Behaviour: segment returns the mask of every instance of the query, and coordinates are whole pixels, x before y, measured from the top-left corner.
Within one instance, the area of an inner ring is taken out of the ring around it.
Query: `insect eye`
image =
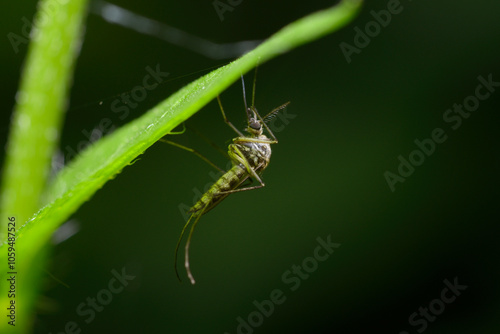
[[[249,125],[252,129],[259,130],[261,129],[261,124],[259,122],[255,121],[251,122]]]

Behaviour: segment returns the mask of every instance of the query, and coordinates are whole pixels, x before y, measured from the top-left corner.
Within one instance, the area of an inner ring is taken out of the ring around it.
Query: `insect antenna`
[[[242,85],[243,93],[243,97],[245,108],[245,109],[247,116],[247,120],[249,124],[251,119],[251,118],[255,118],[255,116],[253,112],[251,111],[255,111],[255,108],[253,106],[253,100],[250,108],[248,107],[246,97],[246,90],[245,86],[244,79],[243,75],[241,75]]]
[[[243,93],[243,98],[246,112],[248,113],[248,109],[246,97],[246,91],[244,79],[243,74],[241,74],[242,87]]]
[[[267,123],[277,117],[278,112],[285,108],[290,102],[286,102],[286,103],[274,109],[265,116],[263,118],[264,122]]]
[[[261,123],[265,128],[274,141],[274,143],[278,143],[278,141],[274,134],[269,127],[266,122],[266,118],[268,122],[270,120],[271,120],[276,116],[278,112],[286,107],[290,102],[288,102],[274,109],[263,118],[262,118],[255,108],[254,110],[259,119],[262,123]]]
[[[256,84],[257,72],[258,64],[255,68],[253,84],[252,91],[252,100],[251,107],[254,107],[255,105],[255,100]],[[245,108],[247,111],[248,107],[246,97],[246,89],[245,87],[244,78],[242,74],[241,76],[243,91],[243,96]]]
[[[243,92],[243,96],[245,108],[247,115],[248,120],[250,120],[250,118],[255,118],[256,109],[255,106],[255,102],[256,82],[258,65],[255,68],[253,84],[252,89],[252,97],[250,109],[248,106],[246,96],[246,91],[243,74],[241,76]]]

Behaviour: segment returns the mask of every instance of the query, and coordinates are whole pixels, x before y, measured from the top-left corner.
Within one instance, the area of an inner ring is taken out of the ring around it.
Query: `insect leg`
[[[245,137],[238,137],[233,139],[233,142],[236,143],[251,142],[258,143],[273,144],[278,143],[278,141],[272,140],[267,140],[255,138]]]
[[[246,187],[246,185],[249,185],[253,183],[253,179],[249,177],[239,186],[244,187]]]
[[[181,281],[177,268],[177,257],[178,251],[181,241],[186,229],[190,222],[192,218],[196,215],[198,215],[198,213],[197,212],[192,214],[184,226],[182,230],[176,246],[175,251],[174,267],[176,275],[179,281]]]
[[[266,185],[265,184],[261,184],[261,185],[249,187],[237,189],[220,192],[218,193],[221,194],[228,194],[245,191],[250,190],[252,190],[262,188]]]
[[[211,140],[202,133],[195,128],[191,126],[188,126],[189,130],[193,132],[203,140],[209,144],[211,146],[218,151],[224,156],[229,159],[230,159],[228,153],[227,155],[227,151],[224,150]]]
[[[171,131],[167,134],[171,135],[175,135],[184,134],[186,130],[186,126],[184,122],[182,124],[183,129],[180,131]]]
[[[234,145],[233,147],[234,151],[230,151],[230,156],[231,154],[232,158],[244,165],[248,173],[260,183],[260,186],[255,186],[258,188],[263,187],[266,185],[264,183],[256,172],[255,170],[259,168],[261,165],[257,166],[255,169],[251,167],[248,161],[244,155],[239,149],[238,147]],[[255,187],[251,187],[251,188],[256,189]],[[244,189],[248,189],[250,188],[246,188]]]
[[[262,180],[256,172],[254,168],[251,167],[248,161],[240,150],[236,147],[234,147],[234,151],[230,151],[230,155],[232,159],[244,165],[247,171],[250,175],[249,177],[256,179],[260,184],[260,185],[249,187],[242,188],[219,192],[218,194],[227,194],[239,192],[256,189],[261,188],[265,186],[264,182]],[[257,169],[261,166],[259,165],[256,169]]]
[[[197,213],[197,215],[191,227],[185,247],[185,266],[188,277],[190,280],[191,284],[195,284],[195,281],[190,269],[189,256],[189,251],[190,243],[194,230],[195,227],[206,209],[208,205],[208,203],[206,204],[204,208]]]
[[[219,96],[217,96],[217,99],[223,116],[224,120],[239,136],[243,137],[243,134],[230,122],[226,116],[222,106],[222,104]]]
[[[218,170],[224,173],[225,171],[220,168],[212,162],[207,158],[197,151],[193,149],[174,142],[161,138],[160,137],[159,141],[172,145],[190,152],[193,153],[199,157],[213,167]]]

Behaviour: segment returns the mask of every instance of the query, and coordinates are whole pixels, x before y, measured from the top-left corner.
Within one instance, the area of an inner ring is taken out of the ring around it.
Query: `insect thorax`
[[[269,163],[271,155],[271,147],[269,143],[254,142],[246,141],[236,141],[235,144],[238,148],[243,154],[251,167],[258,171],[265,169]],[[265,141],[269,141],[266,135],[262,135],[257,138]]]

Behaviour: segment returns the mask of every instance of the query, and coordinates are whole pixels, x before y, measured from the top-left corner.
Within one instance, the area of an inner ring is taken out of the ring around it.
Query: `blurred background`
[[[372,23],[396,1],[369,1],[353,23],[339,32],[260,65],[257,81],[256,106],[264,114],[288,100],[292,103],[274,125],[279,144],[273,146],[272,162],[264,174],[265,188],[232,195],[200,221],[191,244],[191,266],[198,283],[189,285],[181,264],[182,284],[177,281],[173,268],[174,249],[185,219],[180,209],[192,206],[194,197],[213,181],[210,167],[192,154],[161,143],[153,146],[74,213],[68,228],[79,232],[54,247],[34,321],[34,333],[61,333],[71,321],[84,333],[348,333],[499,333],[498,276],[498,113],[500,102],[500,87],[481,82],[500,82],[500,46],[498,42],[500,3],[493,1],[405,1],[384,25]],[[73,83],[60,148],[67,161],[89,141],[88,137],[103,119],[110,119],[116,128],[136,118],[186,84],[231,60],[215,60],[129,29],[106,22],[101,16],[90,13]],[[220,17],[211,1],[118,1],[114,3],[136,13],[218,43],[265,39],[286,24],[312,12],[333,5],[328,1],[235,1]],[[235,134],[223,122],[215,100],[188,121],[188,131],[171,139],[196,149],[225,169],[227,160],[196,134],[193,128],[225,149]],[[16,54],[6,37],[2,39],[1,119],[0,140],[3,160],[8,127],[26,49],[22,44]],[[156,65],[169,76],[124,115],[111,107],[122,93],[130,93]],[[5,2],[0,26],[4,37],[10,32],[21,34],[23,16],[32,20],[37,1]],[[241,86],[239,82],[220,95],[228,116],[238,128],[245,125]],[[442,129],[441,143],[429,144],[435,129]],[[469,104],[462,114],[447,110],[464,102]],[[422,153],[415,140],[426,142],[429,154]],[[322,245],[335,242],[331,255]],[[480,84],[479,93],[488,96],[481,101],[474,97]],[[248,93],[254,75],[246,75]],[[95,130],[92,141],[101,134]]]

